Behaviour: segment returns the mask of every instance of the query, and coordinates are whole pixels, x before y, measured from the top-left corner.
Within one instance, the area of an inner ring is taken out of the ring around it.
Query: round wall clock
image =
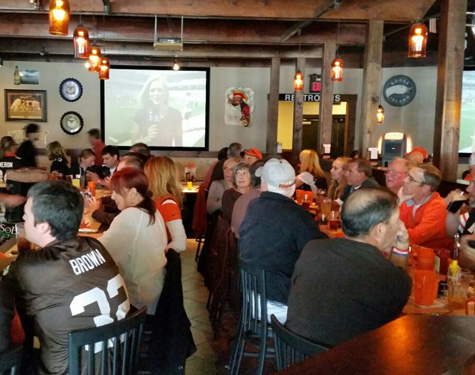
[[[67,78],[61,82],[59,89],[60,94],[63,99],[67,101],[72,102],[77,101],[82,95],[83,89],[81,83],[77,80],[73,78]]]
[[[82,116],[78,113],[73,111],[69,111],[69,112],[64,113],[62,117],[61,118],[60,123],[62,130],[66,133],[70,135],[74,135],[79,133],[83,127],[84,124]]]
[[[385,83],[383,89],[383,96],[386,102],[393,106],[400,107],[404,106],[410,103],[414,98],[416,94],[416,85],[414,81],[409,77],[405,75],[397,75],[388,79]]]

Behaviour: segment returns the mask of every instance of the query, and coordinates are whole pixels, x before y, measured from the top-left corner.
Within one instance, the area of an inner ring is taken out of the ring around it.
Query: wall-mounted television
[[[469,155],[475,150],[475,70],[464,70],[463,74],[462,95],[460,128],[459,153]]]
[[[101,81],[101,123],[104,142],[108,145],[114,145],[127,150],[132,144],[140,142],[146,143],[151,149],[166,150],[208,150],[209,128],[209,68],[204,68],[175,70],[150,67],[118,66],[111,66],[109,80]]]

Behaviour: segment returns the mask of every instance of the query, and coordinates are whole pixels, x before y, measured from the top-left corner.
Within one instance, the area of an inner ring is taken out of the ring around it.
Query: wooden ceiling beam
[[[233,18],[306,20],[314,18],[314,11],[329,0],[293,0],[290,4],[289,0],[271,0],[265,1],[245,0],[233,1],[211,0],[202,0],[198,2],[189,0],[114,0],[110,5],[111,14],[136,15],[158,15],[181,16],[199,18]],[[327,19],[356,20],[378,20],[402,22],[411,22],[418,18],[423,17],[436,0],[386,0],[382,1],[368,0],[344,0],[339,11],[333,10],[326,13],[322,18]],[[104,12],[104,6],[101,0],[84,1],[80,0],[70,0],[70,7],[72,11],[93,12]],[[34,11],[34,5],[25,1],[11,0],[2,0],[0,10],[11,12],[20,11]],[[49,6],[44,2],[43,7]]]
[[[100,48],[105,50],[106,57],[123,56],[165,57],[172,58],[178,55],[178,58],[216,58],[237,59],[269,59],[273,57],[290,58],[297,58],[299,55],[308,58],[317,58],[321,57],[321,48],[317,46],[309,46],[301,47],[299,52],[298,48],[294,47],[276,46],[235,46],[213,45],[193,45],[185,46],[184,52],[168,51],[158,51],[153,48],[152,43],[119,43],[108,42],[104,43],[99,43]],[[0,55],[5,56],[17,54],[40,54],[44,46],[45,54],[51,56],[62,55],[73,56],[73,46],[71,40],[42,40],[26,39],[20,44],[16,38],[0,38]]]
[[[183,39],[185,44],[241,44],[274,45],[278,44],[293,45],[313,45],[333,41],[338,37],[339,44],[348,45],[364,45],[366,25],[362,23],[349,23],[341,25],[339,33],[337,37],[337,22],[323,22],[312,24],[304,30],[301,35],[283,43],[280,41],[282,33],[287,30],[290,22],[278,21],[267,22],[263,21],[258,22],[246,20],[241,22],[233,20],[216,20],[212,22],[194,19],[185,21]],[[152,43],[154,35],[154,20],[150,18],[107,17],[104,22],[98,21],[96,26],[94,18],[90,16],[82,16],[82,22],[89,30],[91,39],[108,40],[130,42],[148,42]],[[69,36],[64,38],[52,36],[48,32],[48,20],[45,15],[31,14],[18,14],[13,18],[8,14],[0,14],[0,37],[36,38],[45,39],[51,38],[55,40],[70,39],[74,30],[79,23],[79,16],[72,16],[69,28]],[[176,19],[171,22],[172,29],[159,23],[158,32],[160,37],[167,37],[180,36],[180,22]]]

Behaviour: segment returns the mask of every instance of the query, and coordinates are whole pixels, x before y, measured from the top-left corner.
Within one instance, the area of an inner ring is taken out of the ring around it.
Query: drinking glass
[[[17,247],[18,251],[29,250],[32,248],[31,243],[26,239],[25,234],[24,222],[20,222],[15,224],[15,228]]]

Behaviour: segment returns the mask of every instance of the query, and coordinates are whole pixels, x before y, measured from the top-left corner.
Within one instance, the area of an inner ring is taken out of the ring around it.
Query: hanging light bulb
[[[91,46],[90,49],[90,53],[88,59],[90,65],[89,67],[89,71],[92,72],[99,72],[100,70],[101,54],[100,48],[96,46]]]
[[[299,69],[298,69],[294,76],[294,91],[302,91],[303,89],[304,82],[303,79],[303,75]]]
[[[412,26],[410,30],[409,36],[408,51],[408,57],[413,58],[422,58],[426,57],[426,49],[428,34],[427,27],[422,23],[417,23]]]
[[[173,65],[173,70],[176,71],[180,70],[180,67],[177,61],[176,59]]]
[[[382,124],[384,121],[384,117],[385,117],[384,113],[384,109],[382,105],[380,104],[378,107],[376,117],[377,115],[377,122],[378,124]]]
[[[109,75],[110,67],[109,59],[103,57],[101,60],[99,74],[99,78],[102,80],[107,80],[109,79]]]
[[[336,58],[332,61],[331,66],[331,81],[342,81],[343,75],[343,60],[340,58]]]
[[[68,35],[68,28],[70,17],[69,0],[50,0],[49,7],[49,33],[53,35],[60,35],[64,36]]]
[[[84,26],[80,24],[74,31],[73,35],[74,51],[74,58],[88,58],[90,53],[90,43],[88,31]]]

